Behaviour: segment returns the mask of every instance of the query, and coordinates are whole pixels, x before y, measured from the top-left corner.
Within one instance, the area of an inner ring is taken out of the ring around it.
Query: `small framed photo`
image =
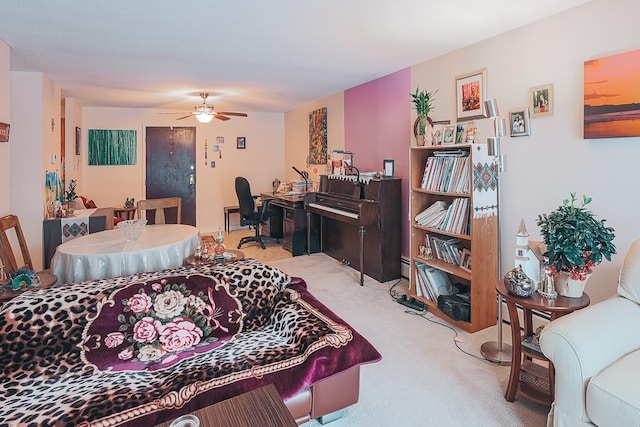
[[[436,124],[433,126],[433,130],[432,145],[439,145],[443,144],[444,138],[444,134],[445,126],[447,125],[440,124]]]
[[[475,121],[464,123],[456,124],[456,129],[455,144],[472,144],[477,141],[477,133],[478,133]]]
[[[222,136],[217,136],[216,139],[216,144],[223,144],[224,142],[224,137]]]
[[[237,137],[237,149],[246,149],[246,137]]]
[[[456,125],[447,125],[444,127],[443,136],[443,144],[454,144],[456,141]]]
[[[462,251],[460,264],[460,268],[468,272],[471,272],[471,252],[469,249],[465,248]]]
[[[530,103],[529,107],[531,111],[531,116],[533,117],[548,116],[553,114],[554,105],[553,104],[553,84],[546,84],[540,86],[532,87],[530,90]]]
[[[467,74],[456,76],[455,80],[456,86],[456,99],[457,121],[462,121],[486,117],[484,101],[486,88],[486,79],[487,69],[482,69]]]
[[[513,137],[525,136],[529,136],[530,132],[529,107],[526,107],[521,109],[512,111],[509,112],[509,121],[510,135]]]
[[[80,155],[80,145],[81,133],[81,129],[80,127],[76,127],[75,130],[75,155]]]
[[[394,174],[394,160],[392,159],[386,159],[383,161],[383,165],[384,177],[387,178],[393,178]]]

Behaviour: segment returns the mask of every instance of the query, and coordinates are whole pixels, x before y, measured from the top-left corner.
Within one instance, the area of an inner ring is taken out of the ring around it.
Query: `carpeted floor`
[[[479,350],[482,343],[495,340],[497,335],[495,327],[473,334],[454,329],[448,324],[428,313],[421,316],[395,302],[389,291],[397,296],[406,292],[407,280],[380,283],[366,276],[364,288],[359,286],[359,272],[323,254],[293,257],[278,244],[269,242],[265,251],[254,243],[248,243],[240,249],[245,255],[281,269],[291,275],[303,278],[312,293],[370,341],[383,356],[383,361],[362,367],[360,401],[344,411],[344,417],[329,424],[334,427],[349,426],[385,427],[400,426],[545,426],[548,409],[519,398],[511,403],[503,398],[509,375],[509,367],[492,364],[481,358]],[[225,233],[225,245],[235,249],[240,238],[253,232],[245,228]],[[504,342],[509,342],[510,333],[508,327],[503,326]],[[304,427],[317,427],[321,424],[313,419]]]
[[[406,281],[381,283],[367,277],[363,288],[358,285],[359,273],[354,269],[343,265],[322,253],[264,262],[305,280],[312,293],[370,341],[383,356],[382,362],[362,366],[360,402],[345,410],[344,417],[330,424],[335,427],[348,426],[545,426],[548,409],[519,398],[513,404],[503,398],[509,374],[509,367],[492,364],[481,358],[479,350],[482,343],[496,339],[496,328],[490,328],[472,335],[456,329],[428,313],[421,317],[394,301],[389,293],[390,287],[397,294],[405,293]],[[313,420],[306,427],[320,426],[319,421]],[[509,338],[509,332],[505,328],[503,334]]]

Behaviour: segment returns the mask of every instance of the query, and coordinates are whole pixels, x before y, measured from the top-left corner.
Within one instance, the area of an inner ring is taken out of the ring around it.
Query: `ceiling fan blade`
[[[181,120],[192,116],[192,114],[188,114],[188,115],[175,119],[177,120]]]
[[[231,118],[220,115],[220,113],[218,113],[214,115],[215,118],[225,121],[230,119]]]
[[[245,113],[231,112],[218,112],[217,114],[232,116],[246,117],[249,116]]]

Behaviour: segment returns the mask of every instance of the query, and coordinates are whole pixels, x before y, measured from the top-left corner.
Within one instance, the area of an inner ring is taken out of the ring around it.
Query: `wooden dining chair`
[[[143,219],[147,219],[148,224],[166,224],[168,219],[172,223],[181,224],[181,197],[170,197],[168,198],[150,199],[138,201],[137,208],[138,218]]]
[[[18,217],[13,214],[8,214],[0,218],[0,260],[4,268],[5,273],[9,275],[17,271],[23,266],[32,271],[34,270],[32,261]],[[57,277],[48,270],[37,272],[42,285],[49,285],[53,284],[57,281]],[[17,241],[22,259],[22,263],[20,265],[11,244],[12,240]]]

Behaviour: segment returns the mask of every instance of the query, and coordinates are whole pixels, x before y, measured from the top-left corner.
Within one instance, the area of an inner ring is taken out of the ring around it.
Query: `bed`
[[[371,344],[309,293],[303,279],[291,277],[279,270],[251,259],[221,265],[205,264],[89,282],[74,283],[24,292],[0,308],[0,425],[112,426],[155,425],[270,383],[274,384],[298,423],[324,416],[358,400],[359,365],[379,361],[382,357]]]

